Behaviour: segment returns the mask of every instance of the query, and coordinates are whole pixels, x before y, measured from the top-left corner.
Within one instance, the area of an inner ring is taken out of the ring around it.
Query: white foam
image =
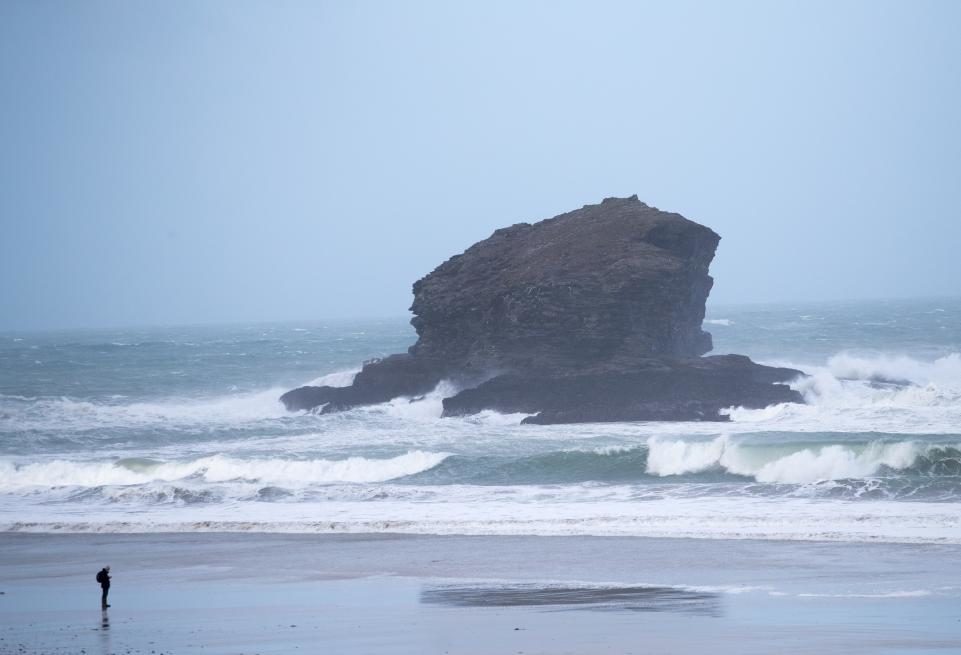
[[[533,414],[521,413],[501,413],[494,410],[485,410],[471,416],[463,417],[467,422],[492,426],[509,426],[520,425],[523,420]]]
[[[731,585],[689,586],[680,587],[680,588],[696,592],[707,593],[721,593],[731,595],[736,595],[766,591],[772,593],[769,586]]]
[[[875,475],[884,467],[896,470],[904,469],[912,465],[921,453],[918,444],[908,442],[904,443],[886,444],[872,443],[865,450],[858,452],[852,448],[839,445],[830,445],[817,449],[813,448],[805,449],[767,463],[751,474],[760,482],[803,483],[854,478],[862,478]]]
[[[9,461],[0,461],[0,491],[7,492],[32,487],[96,487],[108,485],[134,485],[197,478],[201,482],[214,483],[242,480],[293,487],[322,483],[362,483],[381,482],[418,473],[434,467],[448,456],[444,453],[412,451],[396,457],[384,459],[353,457],[335,460],[325,459],[300,460],[290,459],[240,459],[218,455],[180,462],[151,462],[147,460],[108,462],[102,461],[84,462],[57,460],[17,465]]]
[[[366,407],[356,408],[355,412],[374,414],[387,415],[393,418],[408,421],[435,421],[441,417],[443,410],[443,399],[455,395],[459,389],[450,381],[442,380],[434,389],[422,396],[413,397],[403,396],[395,398],[385,403]]]
[[[730,326],[734,324],[733,320],[722,318],[720,319],[706,319],[703,321],[705,324],[722,326]]]
[[[838,594],[816,593],[800,593],[796,596],[803,598],[868,598],[883,599],[906,598],[913,598],[929,596],[931,592],[927,590],[907,590],[903,591],[898,591],[875,593],[856,593]]]
[[[155,425],[166,427],[235,425],[270,418],[282,418],[290,415],[278,399],[285,389],[275,388],[259,392],[239,393],[201,399],[169,399],[157,402],[107,403],[74,400],[69,398],[38,399],[9,412],[5,420],[0,422],[0,429],[21,432],[36,430],[55,430],[63,432],[104,428],[140,427]]]
[[[648,451],[647,472],[656,475],[662,476],[679,475],[704,471],[719,465],[729,447],[728,437],[724,436],[710,441],[663,440],[658,438],[652,438],[648,440]]]
[[[903,356],[882,355],[870,357],[841,353],[832,357],[822,366],[776,362],[806,371],[810,376],[793,381],[790,385],[802,394],[807,404],[782,404],[760,409],[730,408],[727,413],[733,422],[750,430],[864,432],[885,432],[899,434],[957,434],[961,423],[961,357],[957,352],[929,362]],[[745,431],[739,426],[735,431]]]
[[[743,445],[726,435],[708,441],[654,438],[648,439],[647,473],[663,477],[680,475],[716,469],[737,475],[752,477],[758,482],[777,483],[809,483],[827,480],[862,478],[876,475],[883,469],[902,470],[911,466],[922,456],[939,446],[908,441],[892,443],[872,442],[865,445],[783,446]]]
[[[318,386],[341,387],[347,387],[352,385],[356,375],[360,372],[360,368],[349,369],[333,372],[319,377],[307,383],[305,386]]]
[[[504,487],[463,497],[447,488],[444,502],[393,501],[377,502],[336,501],[285,503],[247,503],[240,521],[235,506],[220,504],[191,504],[162,512],[131,514],[124,507],[87,509],[81,522],[74,511],[49,506],[26,521],[23,514],[0,513],[0,530],[46,532],[232,532],[461,534],[466,535],[576,535],[910,543],[961,544],[961,517],[953,504],[918,502],[914,503],[813,501],[780,498],[776,501],[749,498],[653,499],[641,503],[592,499],[591,503],[569,499],[562,490],[552,497],[552,488],[543,487],[525,503],[504,494]]]
[[[868,380],[886,380],[895,381],[906,380],[918,385],[937,384],[955,388],[961,383],[961,354],[953,353],[930,362],[926,362],[905,356],[878,355],[871,357],[860,356],[844,352],[833,356],[828,360],[827,367],[831,374],[837,378]]]

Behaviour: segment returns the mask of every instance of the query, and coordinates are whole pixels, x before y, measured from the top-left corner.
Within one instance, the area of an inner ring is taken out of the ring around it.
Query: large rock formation
[[[414,285],[413,323],[419,338],[407,353],[367,363],[349,388],[301,387],[281,397],[288,409],[313,409],[328,412],[429,392],[441,379],[450,379],[464,391],[444,400],[445,415],[464,415],[487,409],[535,414],[527,422],[546,423],[625,420],[725,420],[719,410],[734,405],[760,407],[779,402],[801,402],[801,396],[782,383],[800,375],[798,371],[760,366],[741,356],[699,357],[711,349],[711,336],[701,329],[706,301],[714,280],[707,273],[720,237],[716,233],[679,215],[651,208],[634,197],[612,199],[533,224],[522,223],[503,229],[448,260]]]

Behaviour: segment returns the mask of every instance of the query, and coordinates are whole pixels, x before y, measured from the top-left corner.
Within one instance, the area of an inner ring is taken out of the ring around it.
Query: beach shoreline
[[[234,534],[215,533],[67,535],[1,533],[0,538],[0,621],[3,625],[0,653],[219,653],[468,653],[815,652],[947,652],[961,647],[961,625],[955,612],[961,592],[961,546],[927,545],[587,537]],[[113,568],[112,608],[102,616],[94,573],[107,563]]]

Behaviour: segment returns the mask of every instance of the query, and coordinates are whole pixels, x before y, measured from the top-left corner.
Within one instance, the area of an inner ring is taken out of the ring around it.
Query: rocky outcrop
[[[414,356],[464,370],[533,369],[546,372],[605,367],[626,368],[642,357],[698,357],[711,349],[711,336],[701,330],[705,302],[713,282],[707,271],[720,238],[713,231],[678,215],[658,211],[633,198],[610,200],[534,224],[521,223],[501,230],[447,261],[414,285],[413,320],[419,339],[410,351]]]
[[[320,407],[324,413],[340,411],[356,406],[376,404],[403,396],[419,396],[432,390],[444,376],[442,371],[436,370],[408,354],[396,354],[385,358],[365,363],[349,387],[311,386],[300,387],[284,394],[280,399],[289,410],[302,410]]]
[[[719,421],[727,419],[719,410],[733,406],[762,407],[772,404],[798,401],[797,392],[777,382],[791,379],[800,375],[796,370],[759,366],[739,354],[687,360],[651,360],[641,363],[632,371],[554,376],[541,376],[522,373],[501,375],[443,401],[445,416],[467,415],[490,409],[505,413],[534,413],[522,422],[540,424],[615,421]]]
[[[778,402],[801,402],[800,396],[782,383],[801,374],[797,371],[760,366],[741,356],[699,357],[711,349],[711,336],[702,330],[705,302],[714,281],[707,272],[720,238],[712,230],[674,214],[651,208],[634,197],[612,199],[533,224],[522,223],[503,229],[448,260],[414,285],[413,323],[419,338],[407,353],[366,364],[350,388],[302,387],[281,397],[288,409],[313,409],[329,412],[428,392],[442,379],[450,379],[464,391],[444,401],[444,415],[463,415],[487,409],[535,414],[527,422],[548,423],[626,420],[724,420],[720,409],[734,405],[761,407]]]

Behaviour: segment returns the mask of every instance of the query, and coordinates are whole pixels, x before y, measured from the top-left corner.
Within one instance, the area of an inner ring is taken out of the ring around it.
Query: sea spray
[[[360,369],[358,367],[326,374],[306,383],[309,386],[319,386],[342,387],[346,387],[351,385]]]
[[[248,393],[235,393],[206,398],[171,398],[150,402],[124,402],[124,398],[107,401],[89,401],[65,397],[24,399],[7,396],[0,398],[0,433],[51,430],[69,431],[120,428],[165,427],[184,428],[194,426],[235,426],[254,421],[285,418],[289,415],[277,399],[282,390],[278,388]]]
[[[801,392],[807,404],[779,404],[760,409],[730,408],[726,413],[733,422],[747,429],[811,432],[831,431],[842,432],[871,430],[899,434],[926,433],[956,434],[961,424],[961,356],[955,353],[927,362],[904,356],[856,356],[846,352],[830,358],[826,365],[790,364],[804,369],[809,375],[792,382],[792,387]]]

